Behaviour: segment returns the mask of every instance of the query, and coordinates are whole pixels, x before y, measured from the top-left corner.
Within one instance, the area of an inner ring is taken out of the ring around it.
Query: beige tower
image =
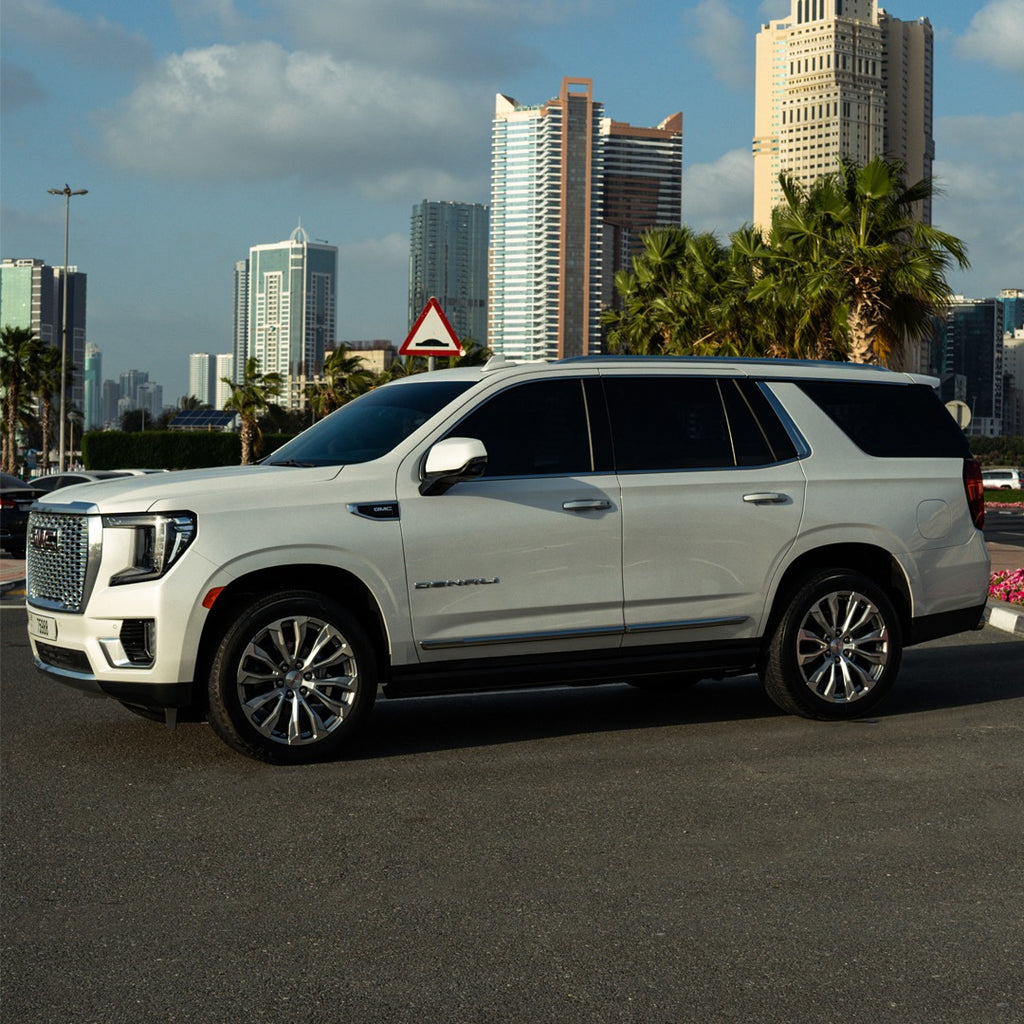
[[[909,23],[889,16],[874,0],[791,0],[790,18],[765,24],[757,35],[754,155],[754,224],[766,228],[770,223],[772,210],[782,199],[777,177],[783,170],[806,185],[822,175],[837,170],[841,159],[848,158],[862,164],[879,155],[905,162],[908,184],[931,175],[934,152],[932,133],[932,27],[925,17]],[[921,210],[922,219],[930,223],[931,207]]]

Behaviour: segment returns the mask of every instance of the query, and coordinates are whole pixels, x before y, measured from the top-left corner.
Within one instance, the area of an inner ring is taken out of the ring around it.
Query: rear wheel
[[[216,650],[209,678],[209,723],[232,748],[267,762],[298,764],[321,760],[340,754],[372,707],[376,695],[377,671],[372,647],[359,621],[337,602],[314,592],[293,591],[261,598],[241,610]]]
[[[829,569],[809,577],[793,594],[770,639],[761,677],[768,696],[783,710],[816,719],[847,719],[863,715],[875,707],[891,688],[899,669],[902,651],[901,623],[892,603],[882,588],[860,573]]]

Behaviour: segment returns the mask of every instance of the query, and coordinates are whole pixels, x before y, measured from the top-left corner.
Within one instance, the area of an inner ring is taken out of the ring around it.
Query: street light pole
[[[64,195],[66,205],[64,243],[64,262],[62,288],[62,328],[60,394],[60,415],[58,461],[58,472],[64,472],[66,467],[65,426],[67,413],[66,406],[66,387],[68,336],[68,256],[70,197],[87,194],[88,190],[84,189],[73,190],[66,184],[62,189],[48,189],[49,194]],[[44,444],[48,444],[48,439],[44,439]]]

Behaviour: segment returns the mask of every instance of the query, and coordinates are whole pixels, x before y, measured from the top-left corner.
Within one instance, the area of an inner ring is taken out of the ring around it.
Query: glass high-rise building
[[[638,127],[606,118],[601,120],[600,135],[604,153],[602,224],[604,233],[602,266],[603,274],[602,305],[619,307],[621,300],[614,288],[614,276],[619,270],[631,268],[633,258],[642,251],[641,235],[644,230],[657,226],[680,226],[682,214],[682,151],[683,117],[680,111],[663,120],[656,128]]]
[[[408,324],[410,329],[431,297],[436,298],[459,339],[471,338],[482,346],[487,344],[488,257],[489,213],[486,205],[424,200],[411,209]]]
[[[214,409],[220,410],[224,408],[224,404],[230,396],[231,392],[229,384],[224,383],[225,379],[230,380],[236,380],[234,373],[234,358],[232,353],[220,353],[213,356],[215,371],[214,380],[212,384],[212,390],[213,396],[212,405]]]
[[[592,79],[564,78],[557,98],[529,107],[499,93],[493,122],[491,227],[488,344],[494,352],[525,360],[590,354],[601,351],[601,305],[612,301],[611,276],[635,251],[642,228],[680,223],[682,116],[674,115],[656,128],[640,129],[605,118],[602,104],[594,100]]]
[[[997,436],[1003,432],[1004,354],[1004,310],[1002,302],[995,298],[975,300],[958,297],[947,307],[943,335],[942,396],[945,400],[958,399],[966,402],[972,415],[967,433]]]
[[[90,343],[86,345],[84,367],[84,403],[83,408],[85,429],[90,430],[105,427],[102,404],[102,351],[95,345]]]
[[[754,223],[765,230],[770,225],[772,209],[783,201],[778,176],[783,171],[805,186],[823,175],[837,171],[843,158],[862,165],[879,156],[903,162],[908,185],[931,176],[934,156],[933,123],[933,29],[927,18],[903,22],[880,9],[876,0],[791,0],[790,17],[765,24],[757,35],[754,154]],[[930,202],[919,211],[923,222],[932,223]]]
[[[212,358],[209,353],[191,353],[188,358],[189,376],[188,395],[197,399],[204,405],[210,406],[212,402],[212,387],[211,372]]]
[[[235,262],[233,285],[232,351],[233,361],[233,378],[236,383],[240,383],[244,375],[245,362],[248,356],[249,295],[249,258]]]
[[[309,240],[305,230],[298,226],[286,241],[251,247],[249,256],[248,295],[247,357],[256,357],[261,373],[279,372],[286,381],[313,376],[321,371],[325,351],[335,344],[337,247]]]
[[[50,267],[41,259],[5,259],[0,264],[0,325],[31,329],[39,340],[60,348],[62,343],[64,290],[63,285],[64,267]],[[76,409],[84,412],[85,402],[84,371],[85,367],[86,331],[87,275],[73,266],[68,266],[67,364],[73,375],[66,394],[69,410]]]

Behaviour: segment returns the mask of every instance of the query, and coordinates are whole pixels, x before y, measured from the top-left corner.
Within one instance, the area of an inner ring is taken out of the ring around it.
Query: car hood
[[[111,513],[138,513],[152,511],[200,510],[203,506],[233,504],[239,508],[258,506],[265,503],[267,494],[284,487],[291,490],[335,478],[345,468],[340,466],[296,467],[255,465],[178,471],[164,474],[149,474],[74,485],[59,489],[39,499],[34,507],[65,511],[76,505],[78,510]]]

